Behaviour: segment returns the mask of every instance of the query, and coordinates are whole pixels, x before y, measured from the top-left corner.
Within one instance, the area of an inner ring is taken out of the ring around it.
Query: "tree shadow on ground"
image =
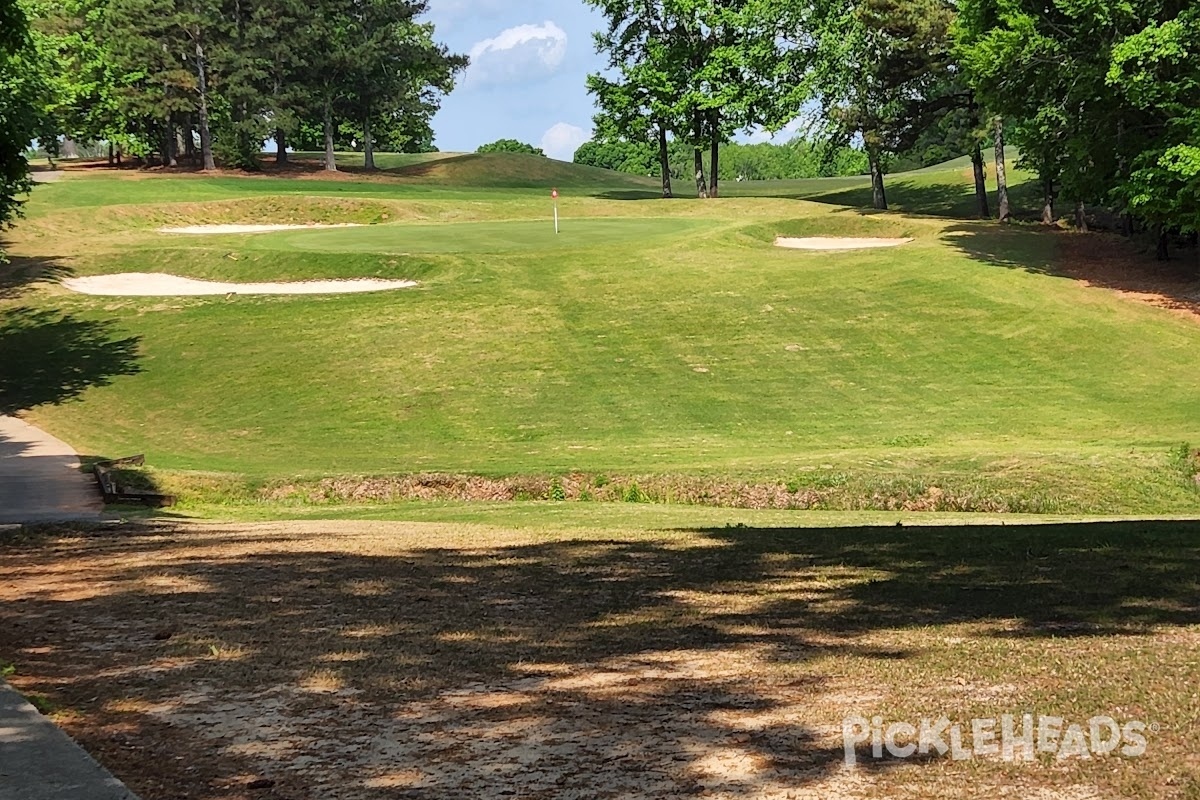
[[[911,181],[898,181],[886,186],[890,210],[921,215],[944,217],[959,219],[971,219],[979,216],[972,187],[960,184],[918,184]],[[870,186],[866,187],[804,196],[800,198],[813,202],[843,206],[871,208],[873,202]]]
[[[84,716],[73,732],[144,796],[205,797],[252,774],[270,774],[282,797],[319,795],[439,798],[454,796],[767,796],[837,782],[844,755],[839,736],[823,728],[839,714],[867,712],[872,679],[921,652],[870,640],[878,632],[922,631],[933,625],[999,624],[991,635],[1022,640],[1147,634],[1158,628],[1199,624],[1200,525],[1191,521],[1003,527],[792,529],[715,528],[670,533],[655,539],[609,538],[489,543],[463,533],[457,544],[437,544],[421,526],[339,534],[322,522],[289,528],[145,524],[81,536],[68,530],[2,547],[0,658],[16,661],[26,689],[45,690]],[[830,658],[858,664],[857,698],[845,696],[847,675],[830,673]],[[858,778],[902,766],[916,778],[924,762],[866,761]]]
[[[968,173],[961,181],[933,183],[911,178],[899,180],[887,179],[885,183],[890,210],[915,215],[967,220],[980,218],[973,184]],[[763,182],[758,192],[754,186],[738,186],[735,190],[737,196],[758,197],[779,197],[847,207],[854,209],[869,209],[873,207],[873,197],[870,182],[863,178],[855,185],[823,189],[815,181],[798,191],[775,191],[769,182]],[[1013,180],[1008,187],[1014,218],[1033,218],[1041,206],[1034,180]],[[995,214],[995,186],[989,193],[990,212]],[[850,179],[834,178],[825,180],[842,182]]]
[[[7,255],[7,264],[0,260],[0,300],[12,299],[20,296],[38,283],[57,283],[74,275],[73,270],[62,264],[59,259],[42,257],[23,257]],[[4,243],[0,241],[0,252],[4,251]]]
[[[589,196],[598,199],[621,201],[664,200],[669,201],[683,199],[697,199],[677,196],[670,198],[663,198],[661,190],[647,189],[627,189],[625,190],[599,190],[590,192]]]
[[[85,319],[56,311],[26,307],[7,308],[0,319],[0,414],[11,414],[45,404],[58,404],[76,397],[91,387],[109,385],[115,377],[136,374],[141,370],[138,361],[139,337],[124,336],[111,321]]]
[[[1196,593],[1200,553],[1200,521],[1149,521],[1009,526],[854,528],[825,530],[785,529],[707,529],[703,534],[735,544],[749,555],[781,552],[806,553],[813,562],[881,572],[884,576],[847,587],[840,595],[845,610],[822,615],[821,626],[844,632],[1012,619],[1019,624],[999,635],[1030,637],[1129,635],[1160,625],[1179,626],[1200,624],[1200,594]]]
[[[1200,276],[1191,266],[1177,262],[1160,262],[1135,242],[1113,234],[1069,232],[1054,228],[988,226],[954,226],[945,232],[944,240],[969,257],[988,265],[1072,279],[1090,286],[1113,290],[1155,306],[1188,313],[1200,317]]]

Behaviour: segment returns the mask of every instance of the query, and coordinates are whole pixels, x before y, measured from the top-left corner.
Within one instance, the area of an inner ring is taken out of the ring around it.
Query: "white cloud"
[[[553,74],[562,64],[566,55],[568,39],[566,32],[554,22],[548,20],[540,25],[521,25],[504,30],[494,37],[477,42],[469,52],[471,63],[463,85],[474,86],[517,82]]]
[[[778,131],[773,134],[769,131],[760,127],[751,130],[745,137],[746,143],[755,144],[770,142],[776,144],[784,144],[806,131],[811,122],[808,118],[802,116],[794,119]]]
[[[548,157],[563,161],[571,161],[577,148],[591,138],[591,133],[579,127],[563,122],[559,122],[547,130],[541,139],[540,146]]]

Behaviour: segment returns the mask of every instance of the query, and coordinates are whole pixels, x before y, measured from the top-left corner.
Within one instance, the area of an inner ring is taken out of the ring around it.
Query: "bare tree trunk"
[[[337,171],[336,161],[334,147],[334,135],[332,113],[332,98],[327,96],[325,100],[324,109],[324,171]]]
[[[108,144],[108,165],[112,167],[115,163],[115,155],[114,146],[111,140]]]
[[[204,59],[204,52],[199,40],[195,46],[197,64],[199,99],[199,130],[203,165],[202,169],[206,171],[216,170],[212,148],[212,142],[209,119],[207,80],[207,72]]]
[[[1078,230],[1086,233],[1089,229],[1086,214],[1086,208],[1085,203],[1081,200],[1077,200],[1075,204],[1075,209],[1074,213],[1075,219],[1075,225]]]
[[[658,152],[659,162],[662,178],[662,195],[664,199],[671,199],[673,196],[671,178],[667,137],[667,130],[663,123],[659,121],[658,128]]]
[[[709,197],[705,171],[703,153],[702,149],[697,146],[694,149],[694,161],[695,177],[698,197],[705,200]]]
[[[1055,222],[1055,192],[1054,187],[1055,181],[1052,176],[1048,176],[1043,179],[1044,201],[1041,220],[1043,225],[1053,225]]]
[[[177,155],[174,127],[168,118],[165,126],[163,144],[163,166],[170,167],[178,167],[176,153]]]
[[[881,210],[888,210],[888,205],[884,180],[884,176],[880,154],[876,149],[869,149],[868,154],[872,186],[873,208]]]
[[[184,137],[184,153],[189,162],[193,167],[196,164],[197,156],[195,145],[195,133],[190,114],[183,127]]]
[[[975,189],[978,214],[981,219],[990,219],[990,212],[983,155],[980,144],[976,141],[972,154]]]
[[[281,129],[276,129],[275,134],[275,139],[277,147],[276,152],[275,159],[276,165],[286,165],[288,161],[286,138],[285,132]]]
[[[714,109],[710,114],[710,134],[711,138],[710,149],[709,192],[709,198],[715,198],[719,197],[719,137],[718,133],[719,127],[719,111]]]
[[[1156,259],[1159,261],[1167,261],[1170,259],[1169,246],[1169,238],[1167,230],[1165,226],[1160,224],[1157,228],[1157,236]]]
[[[704,160],[701,143],[703,139],[703,120],[697,113],[693,118],[693,144],[695,177],[698,197],[702,199],[708,199],[708,188],[704,170]]]
[[[122,166],[122,155],[123,157],[121,146],[117,144],[116,151],[116,164],[118,167]]]
[[[1011,213],[1007,181],[1005,144],[1004,135],[1004,122],[1002,117],[995,117],[995,161],[997,188],[998,218],[1001,223],[1009,223],[1011,219]]]
[[[364,168],[372,171],[376,169],[374,154],[374,146],[370,126],[370,112],[364,115],[363,123],[364,137]]]

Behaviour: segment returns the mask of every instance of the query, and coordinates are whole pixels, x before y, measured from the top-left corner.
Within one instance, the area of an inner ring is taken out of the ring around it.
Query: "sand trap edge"
[[[825,251],[868,249],[900,246],[912,242],[914,238],[864,238],[842,237],[805,237],[801,238],[780,236],[775,239],[774,246],[789,249]]]
[[[233,283],[198,280],[162,273],[122,273],[110,275],[90,276],[65,279],[60,283],[64,288],[77,293],[94,296],[153,297],[211,296],[218,295],[304,295],[361,293],[387,291],[412,288],[418,285],[416,281],[369,279],[324,280],[265,283]]]
[[[299,230],[308,230],[355,227],[364,227],[359,223],[343,223],[315,224],[222,224],[159,228],[158,232],[162,234],[205,235],[240,234],[249,234]]]

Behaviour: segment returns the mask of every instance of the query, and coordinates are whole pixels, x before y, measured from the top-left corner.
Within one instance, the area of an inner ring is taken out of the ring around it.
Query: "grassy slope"
[[[150,270],[224,279],[395,276],[421,279],[418,291],[355,297],[170,299],[84,298],[48,288],[20,300],[114,323],[141,338],[141,373],[86,392],[82,403],[38,407],[31,417],[90,453],[118,455],[145,450],[160,468],[238,472],[262,480],[286,476],[443,470],[495,474],[563,472],[674,473],[852,482],[860,475],[1030,495],[1036,509],[1169,511],[1195,508],[1196,497],[1164,455],[1177,442],[1196,439],[1200,396],[1186,364],[1200,341],[1200,326],[1051,275],[1053,236],[940,219],[867,214],[791,196],[859,198],[863,181],[846,179],[764,187],[726,184],[727,193],[778,195],[669,203],[621,199],[651,194],[653,182],[531,158],[462,156],[406,167],[390,179],[90,178],[39,187],[15,244],[17,255],[45,257],[81,273]],[[308,208],[320,219],[386,222],[376,228],[249,237],[164,238],[148,228],[178,219],[241,221],[296,218]],[[776,250],[769,243],[774,233],[916,235],[917,242],[895,250],[820,254]],[[956,169],[893,178],[897,201],[938,198],[951,210],[971,201],[965,175]],[[548,233],[546,185],[563,186],[564,234]],[[528,220],[505,230],[499,220]]]

